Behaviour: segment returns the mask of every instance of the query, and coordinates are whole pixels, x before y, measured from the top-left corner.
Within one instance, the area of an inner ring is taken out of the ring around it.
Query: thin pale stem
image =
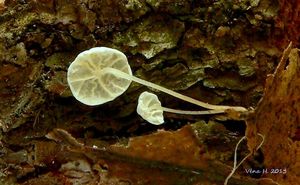
[[[235,148],[234,155],[234,163],[233,168],[231,172],[227,177],[225,180],[224,185],[227,185],[229,180],[233,175],[238,168],[246,159],[252,155],[252,152],[251,152],[244,157],[237,166],[237,153],[238,147],[242,141],[246,139],[246,136],[243,136],[239,141],[236,146]],[[261,148],[264,142],[264,136],[262,134],[258,133],[258,134],[262,139],[261,143],[259,145],[256,149],[256,151]]]
[[[136,77],[128,74],[117,69],[116,69],[108,67],[103,69],[103,72],[111,73],[122,78],[130,80],[141,84],[152,88],[158,90],[175,97],[187,102],[200,106],[204,108],[216,110],[222,110],[224,111],[228,109],[232,109],[237,111],[241,111],[242,112],[247,111],[247,109],[243,107],[234,106],[214,105],[209,104],[192,98],[181,94],[161,86],[153,83]]]
[[[224,113],[224,110],[213,110],[197,111],[192,111],[180,110],[174,109],[163,107],[162,106],[162,109],[164,112],[168,112],[178,114],[193,115],[202,115],[215,114]]]

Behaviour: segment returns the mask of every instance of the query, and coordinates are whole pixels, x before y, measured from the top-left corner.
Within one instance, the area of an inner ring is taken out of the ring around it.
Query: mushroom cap
[[[157,125],[164,123],[163,110],[161,103],[158,98],[155,94],[151,93],[144,91],[146,92],[141,93],[138,100],[137,112],[142,118],[146,120],[152,124]]]
[[[132,72],[127,60],[127,57],[121,52],[115,49],[104,47],[96,47],[88,50],[84,51],[78,55],[68,68],[67,79],[69,86],[74,97],[79,101],[87,105],[93,106],[103,104],[114,99],[124,93],[128,88],[132,80],[128,80],[109,73],[103,73],[103,69],[108,67],[112,68],[117,69],[130,75],[132,75]]]

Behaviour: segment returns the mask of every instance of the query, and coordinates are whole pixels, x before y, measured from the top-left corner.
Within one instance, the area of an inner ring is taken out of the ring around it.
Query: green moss
[[[252,60],[248,58],[242,58],[242,59],[237,61],[237,65],[239,69],[239,74],[242,76],[246,76],[248,77],[254,75],[256,70],[256,61]]]
[[[238,138],[229,134],[229,133],[223,125],[217,122],[211,121],[207,123],[203,122],[205,121],[201,121],[195,123],[191,125],[193,132],[195,135],[198,142],[202,145],[206,147],[206,155],[210,156],[211,159],[215,159],[221,161],[228,161],[231,156],[233,152],[233,149]]]
[[[0,46],[0,61],[5,61],[16,64],[17,65],[24,67],[27,65],[28,60],[27,51],[26,51],[24,43],[19,43],[14,46],[8,49],[3,46],[4,45]]]
[[[117,33],[114,35],[113,42],[116,45],[121,48],[126,47],[130,47],[130,51],[133,55],[139,53],[143,55],[148,59],[153,57],[159,53],[166,49],[170,49],[176,46],[179,39],[181,35],[184,30],[184,24],[179,21],[159,16],[154,16],[148,18],[143,21],[136,24],[131,27],[126,31],[121,33]]]
[[[191,9],[192,9],[190,0],[146,0],[147,3],[156,11],[163,12],[167,12],[171,14],[186,14],[190,13]]]
[[[223,88],[233,90],[246,91],[251,88],[255,86],[257,84],[253,81],[245,81],[237,76],[238,75],[231,75],[232,74],[228,75],[220,76],[210,79],[206,79],[203,81],[203,85],[210,88]]]
[[[46,61],[45,65],[53,69],[65,69],[69,64],[70,63],[75,59],[75,55],[74,55],[70,53],[55,53],[46,59]]]

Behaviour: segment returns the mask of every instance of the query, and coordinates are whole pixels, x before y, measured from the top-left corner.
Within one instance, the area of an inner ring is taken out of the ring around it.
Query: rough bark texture
[[[215,104],[223,104],[255,107],[263,93],[266,76],[274,71],[283,49],[290,40],[294,41],[294,46],[299,47],[299,1],[248,0],[236,1],[150,0],[29,0],[25,1],[6,0],[5,4],[0,1],[0,122],[1,129],[0,178],[3,184],[167,184],[221,184],[230,172],[232,164],[234,146],[244,132],[244,121],[232,121],[226,116],[212,116],[196,117],[167,114],[164,125],[157,127],[151,126],[139,117],[135,112],[138,95],[147,88],[133,83],[124,95],[109,103],[95,107],[84,106],[73,98],[66,82],[67,67],[81,51],[97,46],[104,46],[118,49],[126,54],[135,75],[203,101]],[[273,184],[272,180],[260,178],[262,174],[249,176],[243,169],[229,181],[233,184]],[[199,109],[156,91],[163,105],[180,109]],[[244,168],[259,168],[263,163],[263,154],[254,157],[247,162]],[[247,151],[245,146],[238,154],[244,156]],[[57,139],[58,135],[48,133],[62,134],[62,140]],[[273,166],[267,161],[265,166]],[[284,185],[284,180],[278,177]]]
[[[291,46],[286,49],[274,75],[268,76],[264,93],[264,96],[258,105],[253,115],[248,118],[247,125],[247,129],[248,145],[250,150],[254,150],[256,146],[256,137],[257,133],[261,133],[265,138],[264,146],[261,148],[264,155],[264,168],[268,170],[263,176],[272,178],[280,183],[287,184],[293,184],[296,182],[300,182],[300,144],[299,140],[300,116],[300,86],[300,66],[299,49],[291,49]]]

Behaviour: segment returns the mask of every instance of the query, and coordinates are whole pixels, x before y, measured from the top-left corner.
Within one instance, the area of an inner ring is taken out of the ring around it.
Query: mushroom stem
[[[209,104],[192,98],[181,94],[161,86],[145,80],[130,75],[117,69],[111,68],[112,67],[107,67],[103,69],[102,69],[104,73],[106,73],[104,72],[110,73],[122,78],[132,81],[136,82],[154,89],[158,90],[175,97],[187,102],[200,106],[204,108],[216,110],[223,111],[223,112],[228,109],[232,109],[233,110],[242,112],[247,111],[247,109],[243,107],[234,106],[214,105]]]
[[[178,114],[193,115],[202,115],[215,114],[224,113],[224,110],[213,110],[197,111],[189,111],[183,110],[173,109],[165,107],[162,107],[162,110],[165,112],[173,113]]]

